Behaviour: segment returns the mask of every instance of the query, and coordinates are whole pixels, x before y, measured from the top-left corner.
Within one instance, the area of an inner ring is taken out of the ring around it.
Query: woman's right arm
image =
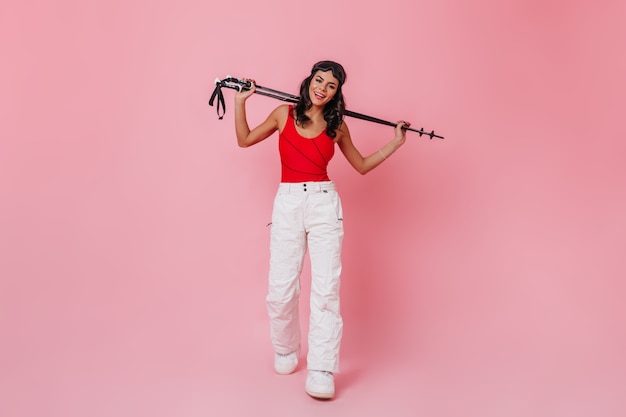
[[[235,126],[238,145],[243,148],[251,146],[267,138],[279,129],[280,115],[283,106],[279,107],[272,112],[265,121],[255,128],[251,130],[249,127],[246,116],[245,102],[254,92],[256,88],[253,82],[252,88],[235,94]]]

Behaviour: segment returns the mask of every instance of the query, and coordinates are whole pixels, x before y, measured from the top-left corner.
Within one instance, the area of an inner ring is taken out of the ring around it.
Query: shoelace
[[[332,372],[328,371],[312,371],[312,377],[315,378],[324,378],[328,377],[334,380],[334,377]]]

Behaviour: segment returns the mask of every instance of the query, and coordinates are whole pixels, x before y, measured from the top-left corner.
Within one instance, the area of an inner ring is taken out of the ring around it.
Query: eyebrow
[[[318,74],[317,73],[316,77],[320,78],[324,81],[326,81],[326,79],[322,76]],[[338,84],[332,81],[328,81],[328,83],[334,85],[336,87],[337,85]]]

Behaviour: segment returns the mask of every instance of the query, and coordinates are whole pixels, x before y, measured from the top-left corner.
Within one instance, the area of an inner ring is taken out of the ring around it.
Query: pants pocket
[[[334,210],[335,215],[337,220],[343,222],[343,212],[341,200],[339,194],[334,190],[325,190],[324,193],[327,194],[330,203]]]

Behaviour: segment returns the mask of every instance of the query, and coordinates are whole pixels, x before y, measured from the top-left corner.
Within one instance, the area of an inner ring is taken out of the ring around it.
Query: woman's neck
[[[316,122],[324,121],[323,113],[324,107],[312,106],[311,108],[306,111],[306,115],[308,116],[311,121]]]

